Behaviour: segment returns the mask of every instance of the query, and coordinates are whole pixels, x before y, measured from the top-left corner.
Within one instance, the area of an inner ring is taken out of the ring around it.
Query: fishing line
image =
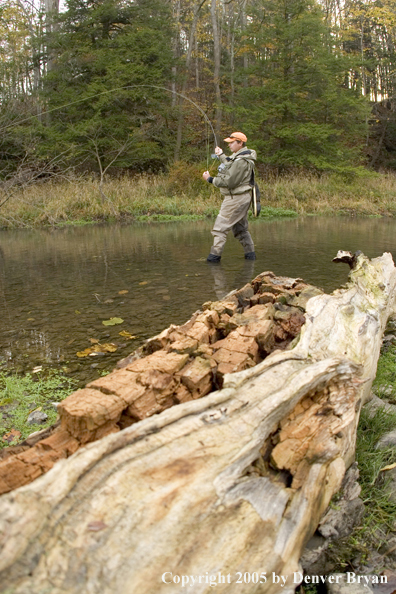
[[[209,125],[214,138],[215,146],[218,146],[217,138],[212,124],[209,118],[202,108],[198,105],[190,98],[180,93],[162,86],[147,84],[137,84],[135,85],[130,85],[116,88],[97,93],[91,96],[62,105],[43,112],[39,115],[45,115],[53,112],[94,98],[100,96],[113,92],[135,88],[153,88],[166,91],[175,94],[180,97],[189,102],[197,108],[204,118],[206,123]],[[3,127],[0,131],[8,129],[19,125],[37,117],[37,115],[33,115]]]

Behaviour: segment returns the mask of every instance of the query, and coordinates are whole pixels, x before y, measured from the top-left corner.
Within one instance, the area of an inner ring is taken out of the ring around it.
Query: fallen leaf
[[[92,352],[92,349],[90,348],[88,348],[83,351],[78,352],[76,353],[77,357],[81,358],[86,357]]]
[[[380,468],[380,472],[384,471],[391,470],[394,468],[396,468],[396,463],[392,463],[394,464],[391,464],[382,468],[381,470]]]
[[[78,310],[75,310],[75,314],[77,314],[77,315],[82,313]]]
[[[99,343],[99,340],[94,338],[89,338],[89,342],[90,340],[91,344],[95,344]]]
[[[117,346],[112,343],[107,343],[101,344],[97,342],[97,343],[92,346],[87,348],[82,351],[76,353],[77,356],[81,358],[89,356],[96,356],[99,354],[109,352],[114,352],[117,350]]]
[[[117,293],[120,295],[127,294],[128,292],[128,290],[122,290]]]
[[[15,429],[12,429],[10,432],[4,435],[3,434],[2,440],[5,441],[10,444],[12,442],[15,440],[19,439],[21,436],[21,432]]]
[[[92,531],[95,532],[100,531],[106,528],[107,528],[107,524],[106,524],[102,521],[92,521],[94,522],[90,522],[87,527],[88,531]]]
[[[170,296],[166,295],[163,295],[163,300],[166,300],[167,301],[171,299]]]
[[[102,324],[106,326],[110,326],[120,324],[124,322],[124,320],[120,318],[114,317],[107,320],[102,321]]]
[[[33,321],[36,319],[34,318],[28,318],[27,321]]]
[[[42,366],[35,366],[37,367],[33,368],[32,373],[38,373],[42,371]]]
[[[137,337],[133,335],[129,332],[125,330],[124,330],[120,332],[119,331],[119,335],[128,339],[133,339]]]
[[[104,304],[109,304],[113,303],[114,300],[112,299],[108,299],[104,301]]]
[[[98,352],[114,352],[117,350],[117,346],[111,343],[104,343],[104,344],[97,345],[100,346],[100,351]]]
[[[75,340],[75,338],[71,339],[68,343],[67,341],[67,345],[71,345]]]
[[[139,285],[144,285],[148,284],[148,281],[142,281],[144,282],[140,282]]]

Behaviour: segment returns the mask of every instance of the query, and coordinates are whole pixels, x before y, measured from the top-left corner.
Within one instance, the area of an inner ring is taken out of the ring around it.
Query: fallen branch
[[[354,457],[356,430],[360,408],[367,397],[375,373],[383,331],[395,304],[396,273],[390,253],[371,261],[361,254],[356,257],[348,288],[309,298],[299,341],[291,350],[275,350],[256,365],[236,373],[224,374],[222,388],[198,399],[192,399],[79,448],[70,458],[59,462],[43,477],[0,498],[1,554],[1,589],[18,594],[47,592],[110,594],[118,592],[175,593],[182,587],[175,576],[204,576],[190,592],[213,592],[207,576],[216,575],[218,592],[280,592],[273,573],[286,579],[282,592],[293,592],[300,555]],[[91,387],[89,406],[80,411],[75,395],[63,401],[61,417],[62,430],[73,433],[75,439],[100,429],[113,416],[102,407],[102,419],[95,404],[107,394],[107,410],[118,410],[121,392],[115,381],[122,373],[141,374],[139,367],[159,352],[172,353],[169,332],[150,343],[154,353],[142,359],[140,352],[112,377],[115,383]],[[277,279],[265,272],[252,282],[250,295],[238,293],[238,306],[244,298],[252,305],[277,284],[282,287],[283,299],[276,297],[272,323],[282,321],[282,300],[297,308],[302,291],[295,290],[299,279]],[[253,325],[234,313],[230,318],[236,325],[223,340],[237,330],[241,335]],[[207,362],[226,346],[207,341]],[[266,583],[255,585],[245,583],[256,572],[259,577],[265,571]],[[110,420],[115,428],[125,409]],[[207,312],[216,311],[216,304],[207,304]],[[138,408],[135,399],[129,407]]]

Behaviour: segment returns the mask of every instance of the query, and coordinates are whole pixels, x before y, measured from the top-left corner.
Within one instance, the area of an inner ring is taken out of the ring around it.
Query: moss
[[[75,381],[54,370],[49,370],[46,376],[42,377],[38,374],[21,376],[14,374],[10,375],[0,371],[0,448],[17,444],[33,432],[56,423],[57,413],[51,402],[59,402],[72,392],[75,386]],[[46,414],[48,418],[45,423],[38,425],[27,425],[28,414],[36,410],[40,410]],[[4,439],[10,433],[17,436],[11,442]]]

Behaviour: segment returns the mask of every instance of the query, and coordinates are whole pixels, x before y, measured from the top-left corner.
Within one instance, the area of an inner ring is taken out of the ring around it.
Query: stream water
[[[204,301],[220,299],[232,289],[242,286],[263,270],[271,270],[278,275],[297,276],[330,292],[347,281],[348,266],[330,262],[339,249],[354,251],[359,249],[372,258],[389,250],[396,258],[396,221],[390,219],[308,218],[269,221],[255,220],[249,225],[256,244],[257,261],[245,262],[240,244],[230,235],[220,266],[208,265],[205,260],[211,244],[211,221],[81,227],[58,230],[0,231],[0,370],[10,368],[23,372],[31,371],[38,366],[62,368],[83,383],[114,367],[116,361],[130,353],[146,339],[171,324],[184,323]],[[94,346],[95,341],[116,346],[116,352],[77,357],[77,353]],[[103,325],[110,318],[123,319],[122,323],[111,326]],[[135,338],[119,335],[123,331]]]

